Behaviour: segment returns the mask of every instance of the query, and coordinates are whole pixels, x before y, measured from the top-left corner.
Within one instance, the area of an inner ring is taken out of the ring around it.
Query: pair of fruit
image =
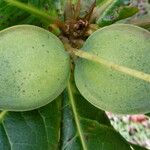
[[[21,111],[31,110],[45,105],[55,99],[66,88],[70,72],[70,65],[69,56],[60,40],[56,36],[49,32],[38,27],[27,25],[23,25],[19,26],[15,26],[4,30],[0,32],[0,110]],[[98,108],[116,113],[144,113],[150,111],[150,83],[144,81],[119,72],[107,67],[85,59],[80,58],[74,63],[76,64],[75,71],[75,81],[78,88],[81,93],[87,100]],[[98,30],[89,37],[82,48],[82,50],[114,63],[150,74],[150,32],[138,27],[131,25],[116,24]]]

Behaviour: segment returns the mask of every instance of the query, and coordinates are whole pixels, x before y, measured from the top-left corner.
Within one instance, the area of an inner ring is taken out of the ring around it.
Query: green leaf
[[[46,106],[36,110],[25,112],[10,112],[2,111],[0,114],[0,121],[1,119],[0,128],[0,149],[3,150],[52,150],[56,150],[58,149],[59,137],[59,131],[61,119],[61,114],[60,110],[61,104],[61,96],[54,101]]]
[[[96,0],[96,4],[97,10],[98,8],[101,13],[99,15],[99,17],[102,12],[104,12],[105,9],[109,7],[109,6],[113,4],[114,0]]]
[[[118,149],[125,150],[131,150],[130,147],[125,140],[121,137],[119,133],[114,130],[110,125],[109,121],[104,112],[96,108],[87,102],[79,93],[75,92],[74,91],[74,87],[73,83],[68,85],[68,93],[66,92],[64,105],[63,110],[63,119],[61,135],[61,149],[64,150],[92,150],[90,149],[99,150],[114,150]]]
[[[10,5],[7,5],[9,4],[4,1],[6,0],[1,0],[0,3],[0,30],[1,30],[10,26],[21,24],[32,24],[40,26],[45,25],[47,25],[48,24],[41,19],[42,20],[40,20],[36,17],[25,11]],[[21,2],[23,2],[28,6],[32,5],[33,6],[39,9],[39,11],[41,10],[48,14],[49,15],[54,17],[58,14],[56,13],[60,13],[61,9],[61,4],[60,0],[52,1],[54,0],[48,0],[50,1],[44,0],[21,0]]]
[[[109,1],[111,0],[96,0],[96,6],[100,6],[103,5]]]
[[[138,12],[138,8],[128,4],[130,4],[130,1],[128,0],[115,0],[112,4],[108,6],[108,7],[98,19],[97,17],[97,23],[100,27],[112,24],[117,21],[120,20],[127,18],[132,16]]]

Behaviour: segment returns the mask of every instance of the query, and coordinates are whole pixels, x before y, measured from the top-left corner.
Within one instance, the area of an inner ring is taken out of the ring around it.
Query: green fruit
[[[45,105],[53,100],[58,96],[59,96],[66,86],[69,76],[70,69],[69,64],[69,57],[65,51],[62,43],[56,36],[49,32],[45,30],[38,27],[27,25],[23,25],[19,26],[15,26],[7,29],[0,32],[0,109],[15,111],[20,111],[31,110]]]
[[[130,76],[126,74],[119,72],[101,65],[94,62],[83,59],[79,59],[76,63],[75,74],[75,78],[76,84],[78,88],[81,93],[87,100],[98,108],[116,113],[127,114],[141,113],[145,113],[150,111],[150,83]],[[144,29],[131,25],[116,24],[101,29],[92,34],[89,38],[85,43],[82,49],[85,51],[98,56],[99,57],[114,63],[137,70],[150,74],[150,32]]]

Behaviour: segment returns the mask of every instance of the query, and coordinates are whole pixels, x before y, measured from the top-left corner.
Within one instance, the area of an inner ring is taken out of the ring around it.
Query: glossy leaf
[[[115,0],[112,4],[108,6],[108,7],[98,19],[97,17],[97,23],[100,27],[112,24],[117,21],[123,19],[127,18],[132,16],[138,12],[138,8],[137,8],[128,4],[130,4],[130,1],[128,0]]]
[[[100,6],[108,2],[109,1],[111,0],[96,0],[96,5],[99,6]]]
[[[36,17],[25,11],[20,9],[13,6],[12,6],[6,2],[4,1],[6,0],[1,0],[0,3],[0,30],[1,30],[10,26],[21,24],[33,24],[35,25],[42,26],[43,22],[42,23],[42,19],[43,18],[39,19]],[[44,0],[19,0],[22,2],[28,5],[31,5],[39,9],[40,10],[44,11],[51,16],[54,16],[54,18],[57,14],[57,12],[60,12],[62,8],[61,9],[61,4],[60,0],[52,1],[54,0],[48,0],[50,1]],[[45,25],[45,22],[44,23]]]
[[[19,112],[21,113],[15,112],[1,112],[0,115],[0,149],[3,150],[44,150],[56,150],[58,149],[59,137],[59,132],[61,115],[60,111],[61,103],[61,98],[59,98],[46,106],[36,110],[27,112]]]
[[[63,112],[63,119],[61,135],[61,149],[64,150],[85,150],[89,149],[100,150],[114,150],[118,149],[125,150],[131,150],[130,147],[125,140],[121,137],[119,133],[114,130],[110,125],[109,121],[104,112],[91,105],[78,93],[74,92],[74,85],[71,85],[70,91],[68,91],[68,95],[66,92],[65,98],[66,98],[64,103]],[[69,96],[72,92],[73,96],[73,100],[75,104],[76,105],[72,106],[72,103]],[[75,109],[76,113],[74,113],[74,111],[71,111]]]
[[[0,109],[12,111],[21,111],[32,110],[38,108],[47,104],[59,96],[66,86],[69,78],[70,70],[69,57],[65,50],[63,45],[61,41],[54,35],[46,30],[42,29],[42,28],[30,25],[22,25],[18,26],[15,26],[4,30],[0,32],[0,94]]]
[[[86,52],[96,55],[98,57],[111,62],[109,67],[103,64],[99,64],[94,62],[82,59],[82,58],[77,61],[75,72],[75,80],[78,88],[82,95],[92,104],[101,109],[109,111],[116,113],[123,113],[127,114],[136,113],[145,113],[150,111],[150,92],[150,83],[145,81],[141,79],[135,78],[133,72],[133,76],[130,76],[122,72],[117,70],[118,66],[114,65],[113,63],[133,69],[144,72],[145,73],[150,74],[150,61],[149,63],[150,57],[149,49],[150,47],[150,32],[141,28],[135,26],[129,25],[117,24],[115,25],[109,26],[97,31],[92,35],[89,38],[85,43],[82,49]],[[141,75],[144,73],[140,73]]]

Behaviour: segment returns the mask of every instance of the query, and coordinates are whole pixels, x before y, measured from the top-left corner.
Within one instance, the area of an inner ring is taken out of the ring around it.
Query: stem
[[[124,73],[133,77],[138,78],[145,81],[150,83],[150,74],[149,74],[136,70],[126,67],[122,66],[106,60],[95,55],[88,53],[84,51],[72,48],[69,49],[71,49],[71,53],[73,53],[73,54],[82,58],[84,58],[88,60],[90,60],[94,62],[98,63],[107,67],[108,68],[113,69],[111,70],[115,70],[119,72]]]
[[[84,150],[88,150],[86,146],[85,140],[83,134],[82,127],[81,129],[80,121],[78,115],[78,113],[76,107],[75,102],[72,91],[71,87],[71,83],[69,81],[67,89],[69,97],[70,102],[71,104],[74,117],[77,128],[79,134],[80,140],[81,138],[81,142],[83,149]]]
[[[47,21],[49,23],[56,21],[56,19],[50,16],[46,13],[43,11],[38,9],[33,6],[25,4],[21,2],[14,0],[4,0],[11,5],[12,5],[19,8],[32,14],[43,20]]]

